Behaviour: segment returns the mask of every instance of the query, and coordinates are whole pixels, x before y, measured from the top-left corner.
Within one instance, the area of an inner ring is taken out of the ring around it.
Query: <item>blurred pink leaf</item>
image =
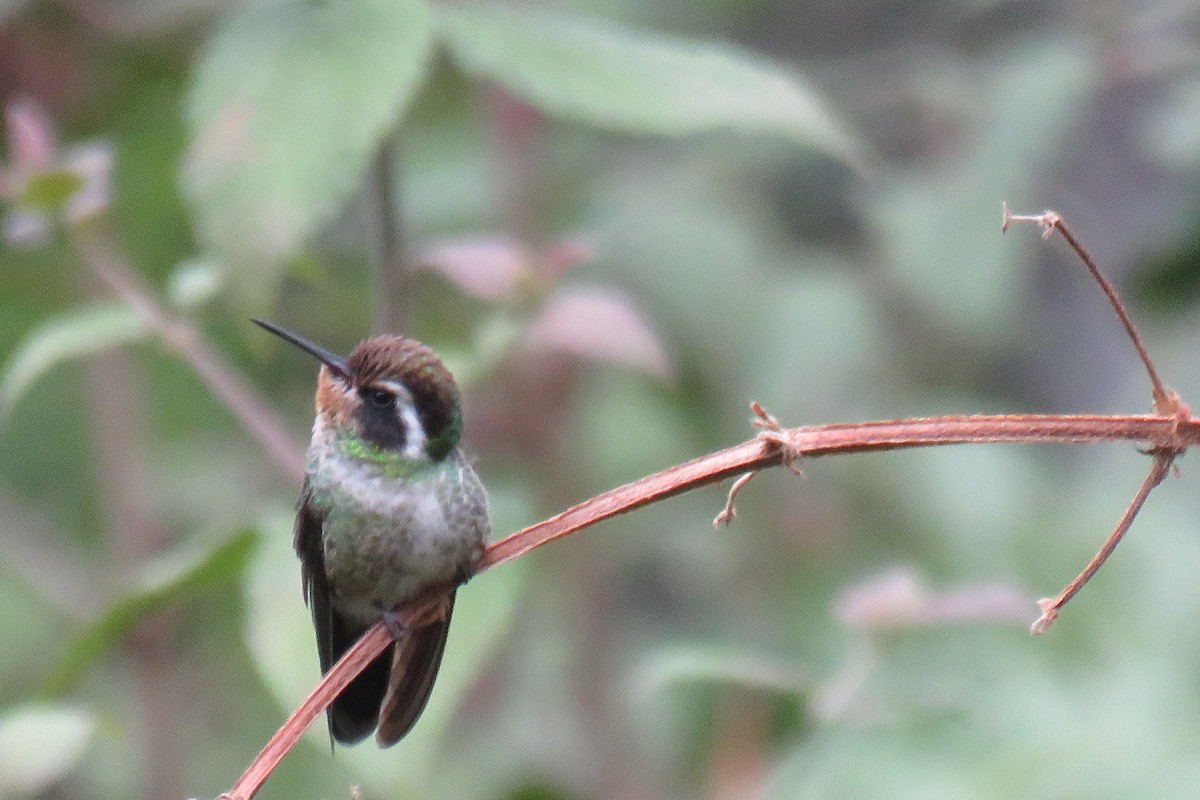
[[[592,260],[594,253],[591,244],[579,238],[568,238],[553,243],[539,253],[536,260],[535,268],[539,276],[552,285],[570,269]]]
[[[631,298],[623,293],[609,289],[587,288],[564,291],[553,297],[527,330],[526,339],[529,347],[555,350],[579,357],[609,362],[634,368],[665,380],[673,379],[673,367],[659,337],[636,308]]]
[[[519,297],[523,289],[533,284],[552,285],[569,269],[591,259],[592,248],[579,239],[562,239],[537,252],[508,237],[498,236],[445,242],[432,247],[419,259],[422,266],[440,273],[468,295],[490,302],[507,302]]]
[[[994,583],[969,585],[939,592],[933,590],[911,569],[900,567],[861,582],[843,592],[837,603],[836,612],[839,619],[849,627],[874,631],[949,624],[991,622],[1024,624],[1031,615],[1033,606],[1027,594],[1013,587]]]
[[[13,168],[23,174],[42,170],[50,165],[55,146],[55,138],[52,126],[42,109],[30,99],[20,98],[9,101],[6,110],[6,126],[9,149]]]
[[[531,256],[528,250],[512,239],[500,237],[448,242],[433,247],[421,257],[421,265],[440,273],[468,295],[487,301],[498,302],[514,299],[518,295],[520,287],[532,276]]]

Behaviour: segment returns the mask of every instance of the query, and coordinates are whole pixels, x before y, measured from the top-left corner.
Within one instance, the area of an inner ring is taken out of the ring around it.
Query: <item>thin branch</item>
[[[1043,238],[1049,238],[1056,230],[1065,239],[1089,271],[1106,295],[1114,311],[1124,328],[1139,358],[1145,367],[1152,385],[1152,392],[1155,408],[1159,413],[1169,415],[1175,412],[1179,397],[1162,382],[1142,338],[1115,287],[1103,273],[1081,242],[1077,239],[1057,212],[1050,210],[1034,215],[1012,214],[1005,202],[1003,206],[1003,221],[1001,231],[1006,231],[1010,222],[1033,222],[1043,228]]]
[[[1145,443],[1157,453],[1179,454],[1200,441],[1200,418],[1151,415],[1119,416],[1050,415],[979,415],[826,425],[777,430],[769,439],[761,433],[747,442],[659,472],[596,496],[557,515],[492,543],[474,568],[473,575],[512,560],[536,548],[607,519],[675,495],[737,475],[792,463],[797,458],[814,458],[822,456],[963,443],[1072,443],[1132,441]],[[250,800],[272,770],[333,699],[362,669],[383,651],[391,640],[383,621],[378,623],[330,670],[303,704],[292,714],[223,800]],[[403,611],[402,621],[420,619],[437,605],[436,589]]]
[[[230,790],[220,796],[220,800],[248,800],[254,796],[264,782],[305,732],[354,678],[382,653],[393,640],[385,625],[381,622],[366,632],[324,676],[316,687],[276,733]],[[408,608],[398,621],[401,625],[419,619],[426,610],[436,604],[438,600],[428,600],[425,606]]]
[[[230,791],[219,796],[219,800],[248,800],[253,797],[266,779],[307,730],[347,686],[395,640],[382,619],[363,635],[322,678],[315,688],[277,731]],[[409,630],[429,623],[432,619],[444,614],[446,595],[456,587],[453,583],[429,588],[420,597],[398,610],[391,622],[400,628]]]
[[[1150,379],[1155,410],[1165,418],[1174,420],[1177,426],[1191,421],[1191,408],[1163,383],[1142,338],[1115,287],[1101,271],[1082,243],[1078,240],[1058,213],[1051,210],[1035,215],[1013,215],[1005,202],[1003,208],[1002,234],[1013,221],[1034,222],[1043,228],[1043,238],[1049,238],[1056,230],[1066,240],[1104,292],[1128,336]],[[1149,494],[1167,475],[1176,457],[1183,454],[1183,449],[1176,443],[1152,449],[1155,460],[1150,472],[1124,514],[1107,538],[1100,550],[1078,575],[1055,598],[1044,598],[1038,602],[1043,612],[1030,629],[1035,635],[1047,632],[1057,617],[1062,607],[1086,585],[1110,556],[1132,524]]]
[[[184,319],[168,312],[154,300],[152,292],[100,235],[80,231],[74,239],[75,245],[91,270],[103,285],[140,314],[165,343],[185,360],[201,380],[273,458],[282,471],[297,482],[304,477],[304,448],[291,435],[268,406],[259,399],[253,388],[243,379],[211,348],[198,330]]]
[[[792,461],[798,457],[808,459],[831,455],[970,443],[1072,443],[1129,441],[1149,443],[1151,450],[1165,449],[1180,452],[1200,441],[1200,418],[1179,419],[1157,415],[1114,416],[1092,415],[977,415],[822,425],[780,430],[786,447],[760,436],[744,443],[659,472],[597,496],[490,545],[476,568],[476,573],[518,557],[535,548],[600,521],[720,480]]]
[[[1080,573],[1055,598],[1042,598],[1038,603],[1043,613],[1031,626],[1031,632],[1037,636],[1046,633],[1055,621],[1062,607],[1087,584],[1114,551],[1132,524],[1152,489],[1161,483],[1169,473],[1176,454],[1160,450],[1155,455],[1153,464],[1149,473],[1123,515],[1098,552]]]

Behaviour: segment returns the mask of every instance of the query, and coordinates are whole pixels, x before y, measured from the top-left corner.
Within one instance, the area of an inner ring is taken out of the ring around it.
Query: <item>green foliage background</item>
[[[467,443],[491,492],[495,531],[504,535],[605,489],[749,437],[747,402],[757,400],[787,425],[970,412],[1139,413],[1148,407],[1148,386],[1103,298],[1062,243],[1019,228],[999,236],[1000,208],[1060,210],[1127,297],[1166,378],[1186,399],[1200,396],[1195,360],[1200,146],[1199,4],[1191,0],[1077,3],[1019,0],[649,4],[609,1],[479,5],[392,0],[280,0],[234,4],[141,0],[116,4],[0,2],[0,87],[6,100],[32,98],[57,125],[59,149],[97,140],[112,147],[111,206],[102,218],[60,226],[47,242],[0,252],[0,797],[213,797],[226,789],[319,676],[289,531],[297,485],[145,321],[96,282],[80,232],[105,236],[168,310],[193,324],[265,398],[301,447],[310,419],[314,365],[245,322],[257,312],[341,351],[381,324],[370,191],[382,146],[394,173],[410,262],[464,242],[493,294],[421,268],[401,301],[410,332],[443,352],[467,387]],[[443,675],[417,731],[394,749],[330,750],[320,725],[268,781],[260,797],[423,797],[1192,798],[1200,778],[1200,550],[1191,466],[1157,490],[1114,559],[1043,639],[1027,635],[1037,597],[1055,593],[1100,545],[1149,465],[1131,446],[987,446],[808,461],[803,479],[776,469],[748,486],[732,527],[713,531],[722,489],[691,493],[579,534],[481,576],[461,592]],[[571,346],[549,315],[568,296],[601,306],[589,346]],[[5,181],[9,212],[32,200],[14,191],[19,157],[10,140]]]

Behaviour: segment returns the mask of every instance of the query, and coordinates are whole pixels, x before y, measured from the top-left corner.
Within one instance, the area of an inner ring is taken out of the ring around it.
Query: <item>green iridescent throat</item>
[[[378,465],[385,476],[402,478],[410,476],[430,466],[425,460],[414,460],[398,452],[377,447],[351,432],[342,432],[338,437],[339,450],[346,456]]]

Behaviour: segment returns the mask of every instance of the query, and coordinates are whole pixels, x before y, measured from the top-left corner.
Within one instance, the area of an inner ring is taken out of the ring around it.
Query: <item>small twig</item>
[[[1132,524],[1152,489],[1161,483],[1170,472],[1176,454],[1169,451],[1157,451],[1150,471],[1116,526],[1106,539],[1102,547],[1081,572],[1055,598],[1043,598],[1037,602],[1043,613],[1031,626],[1031,633],[1038,635],[1046,633],[1055,621],[1062,607],[1088,583],[1113,552]]]
[[[1161,414],[1169,415],[1175,413],[1180,397],[1165,385],[1161,379],[1139,332],[1115,287],[1101,271],[1095,261],[1065,223],[1060,214],[1051,210],[1032,215],[1013,214],[1004,202],[1003,211],[1002,233],[1006,231],[1011,222],[1032,222],[1043,228],[1043,239],[1049,238],[1057,230],[1075,252],[1104,292],[1128,336],[1151,381],[1154,407]]]
[[[744,474],[737,478],[732,485],[727,497],[726,503],[721,512],[717,514],[713,521],[713,527],[716,528],[723,524],[728,525],[737,514],[735,504],[736,498],[742,488],[759,472],[753,471]]]
[[[804,472],[794,464],[800,458],[800,454],[794,450],[786,432],[781,427],[777,419],[765,411],[757,401],[751,401],[750,407],[755,416],[750,422],[761,431],[756,438],[779,450],[784,465],[796,475],[802,476]],[[729,524],[736,515],[736,507],[735,503],[737,496],[744,487],[758,472],[750,471],[736,479],[730,490],[724,507],[713,520],[714,528],[724,524]]]
[[[1087,584],[1112,553],[1130,527],[1152,490],[1157,486],[1173,471],[1177,474],[1178,468],[1174,461],[1186,451],[1186,446],[1182,445],[1181,429],[1192,422],[1190,406],[1177,401],[1170,442],[1156,446],[1147,451],[1155,458],[1151,470],[1123,515],[1098,552],[1083,570],[1055,598],[1043,598],[1037,602],[1043,613],[1031,626],[1031,632],[1036,635],[1045,634],[1056,619],[1061,608]]]
[[[1101,271],[1086,249],[1066,225],[1060,214],[1050,210],[1034,215],[1014,215],[1004,202],[1002,234],[1011,222],[1033,222],[1043,228],[1043,238],[1049,238],[1056,230],[1066,240],[1104,292],[1128,336],[1150,379],[1154,408],[1159,415],[1170,418],[1174,426],[1170,442],[1159,444],[1150,450],[1155,459],[1152,469],[1124,514],[1099,551],[1081,572],[1057,597],[1040,599],[1041,616],[1032,624],[1031,633],[1042,634],[1049,630],[1062,607],[1087,584],[1112,553],[1132,524],[1149,494],[1170,472],[1175,460],[1185,449],[1178,439],[1179,428],[1192,419],[1190,407],[1162,382],[1142,338],[1115,287]]]

